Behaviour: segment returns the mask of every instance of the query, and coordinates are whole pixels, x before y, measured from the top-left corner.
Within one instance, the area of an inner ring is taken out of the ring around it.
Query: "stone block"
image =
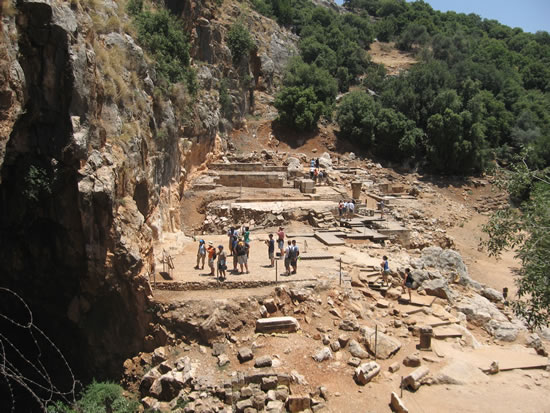
[[[296,413],[301,412],[307,409],[310,409],[311,405],[311,400],[310,396],[306,395],[290,395],[287,400],[287,409],[292,413]]]
[[[416,367],[420,366],[421,362],[420,356],[416,354],[414,354],[406,357],[405,358],[403,361],[403,365],[407,366],[408,367]]]
[[[422,366],[411,373],[403,379],[403,387],[415,391],[422,385],[421,381],[429,372],[429,368]]]
[[[395,392],[392,392],[391,397],[390,406],[393,412],[398,413],[408,413],[409,411],[405,406],[402,401]]]
[[[255,361],[255,367],[259,368],[270,367],[271,367],[272,363],[272,359],[271,357],[266,355],[258,358]]]
[[[241,363],[252,360],[254,356],[252,350],[248,347],[243,347],[238,350],[238,355],[237,355],[240,362]]]
[[[388,368],[388,370],[392,373],[393,373],[397,372],[400,368],[400,364],[397,362],[393,362]]]
[[[359,385],[364,385],[371,381],[375,376],[379,374],[380,370],[380,366],[375,362],[367,362],[369,363],[364,363],[355,369],[354,379]]]
[[[297,320],[293,317],[287,317],[280,317],[264,318],[256,320],[256,332],[262,333],[281,332],[293,332],[297,331],[301,327]]]

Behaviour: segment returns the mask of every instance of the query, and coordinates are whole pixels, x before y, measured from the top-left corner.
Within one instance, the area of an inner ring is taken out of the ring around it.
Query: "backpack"
[[[214,248],[213,259],[215,260],[217,258],[217,254],[215,249]]]
[[[245,247],[244,243],[240,241],[237,245],[236,247],[237,255],[243,255],[245,252]]]

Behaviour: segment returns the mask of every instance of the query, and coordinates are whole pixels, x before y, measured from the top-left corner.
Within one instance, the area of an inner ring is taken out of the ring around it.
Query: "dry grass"
[[[12,0],[0,0],[0,16],[4,17],[12,17],[16,15],[17,14],[17,10],[15,6],[15,2]]]

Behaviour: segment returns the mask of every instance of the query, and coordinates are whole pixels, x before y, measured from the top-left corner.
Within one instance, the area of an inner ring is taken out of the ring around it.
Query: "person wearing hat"
[[[197,253],[197,262],[195,268],[196,269],[204,269],[205,260],[206,254],[206,249],[205,242],[202,238],[199,242],[199,245]],[[202,260],[202,265],[203,266],[199,267],[199,264]]]
[[[208,246],[207,250],[208,254],[208,264],[211,270],[211,271],[210,275],[215,276],[214,263],[214,262],[216,258],[216,251],[214,247],[212,242],[208,242]]]
[[[219,245],[218,248],[218,252],[217,257],[218,255],[217,268],[217,272],[219,280],[225,280],[226,276],[225,272],[227,268],[227,264],[226,263],[227,257],[226,253],[223,249],[223,245]]]

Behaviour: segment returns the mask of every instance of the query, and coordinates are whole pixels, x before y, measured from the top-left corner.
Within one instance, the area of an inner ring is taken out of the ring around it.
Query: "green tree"
[[[363,91],[353,91],[346,95],[338,106],[336,119],[339,126],[342,136],[356,142],[359,142],[369,147],[373,144],[377,122],[377,116],[379,108],[378,105],[370,95]]]
[[[383,108],[378,112],[375,136],[375,152],[380,156],[390,160],[397,161],[413,157],[416,151],[417,146],[421,141],[424,135],[423,131],[416,127],[415,123],[407,118],[401,113],[389,108]]]
[[[294,127],[301,131],[311,130],[315,128],[320,117],[323,112],[324,105],[318,99],[312,87],[305,88],[296,86],[284,87],[276,97],[274,105],[278,112],[278,120],[283,124],[287,126]]]
[[[230,50],[232,54],[233,62],[237,63],[245,56],[254,48],[255,44],[254,40],[250,34],[249,30],[240,22],[235,22],[230,28],[228,32],[227,39],[227,43]]]
[[[550,198],[550,171],[530,171],[524,162],[519,162],[511,171],[506,173],[506,182],[505,186],[512,197],[519,191],[523,192],[524,200],[518,208],[510,207],[497,211],[483,228],[489,239],[483,243],[491,255],[498,256],[506,249],[512,249],[516,251],[516,255],[521,261],[522,265],[516,282],[518,287],[518,298],[513,303],[513,307],[517,315],[525,319],[530,327],[535,328],[550,325],[550,284],[549,280],[550,268]],[[529,190],[525,191],[526,186]]]
[[[155,12],[149,11],[143,11],[135,17],[138,30],[138,42],[141,44],[154,56],[158,72],[162,78],[171,83],[175,83],[186,80],[186,69],[189,65],[189,44],[180,22],[165,9],[161,9]]]
[[[399,38],[396,45],[400,50],[406,51],[410,51],[415,44],[421,46],[425,44],[429,41],[429,35],[427,31],[425,26],[413,23],[408,25]]]

